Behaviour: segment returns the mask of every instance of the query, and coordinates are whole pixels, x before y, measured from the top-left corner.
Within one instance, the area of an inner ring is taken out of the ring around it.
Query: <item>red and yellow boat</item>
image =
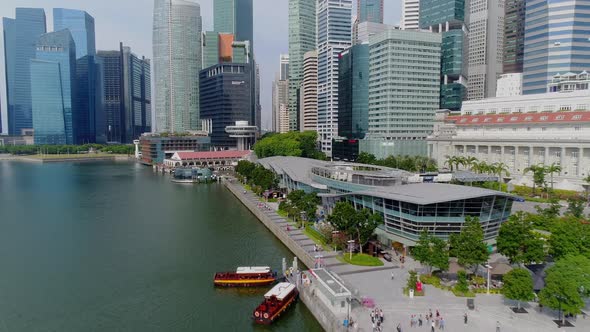
[[[276,285],[269,291],[265,295],[265,299],[254,311],[252,317],[256,323],[268,325],[272,323],[279,318],[281,314],[285,312],[291,304],[296,302],[298,295],[298,291],[295,285],[288,282],[281,282]]]
[[[268,267],[238,267],[235,272],[219,272],[214,275],[214,283],[216,286],[231,287],[253,287],[270,285],[276,281],[276,272],[274,272]]]

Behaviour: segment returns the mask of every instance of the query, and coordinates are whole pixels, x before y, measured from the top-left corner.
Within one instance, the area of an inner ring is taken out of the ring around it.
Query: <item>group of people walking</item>
[[[371,312],[370,314],[372,323],[373,332],[381,332],[383,328],[384,315],[382,310],[378,308],[374,308]]]

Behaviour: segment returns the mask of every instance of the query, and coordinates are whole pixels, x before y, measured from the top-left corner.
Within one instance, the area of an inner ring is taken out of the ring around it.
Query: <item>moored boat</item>
[[[268,325],[272,323],[279,318],[281,314],[285,312],[289,306],[297,300],[298,291],[295,285],[288,282],[280,282],[264,295],[265,299],[253,312],[253,318],[256,323]]]
[[[270,267],[238,267],[235,272],[219,272],[214,275],[214,283],[216,286],[233,287],[249,287],[264,286],[272,284],[276,279],[276,272],[271,271]]]

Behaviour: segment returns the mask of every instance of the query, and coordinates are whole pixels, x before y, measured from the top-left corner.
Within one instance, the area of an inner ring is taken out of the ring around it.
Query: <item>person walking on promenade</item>
[[[374,310],[372,310],[370,315],[371,319],[371,320],[374,324],[375,320],[375,314]]]
[[[382,324],[384,320],[384,315],[382,310],[381,308],[379,313],[380,321]]]
[[[399,322],[396,328],[397,332],[402,332],[401,322],[400,324]]]
[[[467,324],[468,320],[468,316],[466,311],[464,314],[464,324]]]
[[[439,328],[440,330],[444,330],[445,328],[445,322],[442,316],[440,318]]]
[[[431,332],[435,332],[435,324],[434,319],[431,324]]]
[[[423,324],[423,321],[422,316],[420,313],[418,320],[418,325],[420,328]]]
[[[392,270],[391,275],[391,280],[394,280],[394,273]]]
[[[433,315],[432,311],[430,308],[429,311],[429,315],[431,321],[433,317]]]
[[[498,321],[497,320],[496,327],[496,332],[500,332],[501,330],[500,322]]]

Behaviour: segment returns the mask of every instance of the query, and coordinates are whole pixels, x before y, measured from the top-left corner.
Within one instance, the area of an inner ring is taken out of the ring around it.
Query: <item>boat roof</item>
[[[281,301],[295,289],[295,285],[288,282],[282,282],[277,284],[270,290],[265,294],[265,298],[269,298],[274,295],[277,299]]]
[[[236,271],[236,273],[240,274],[259,273],[268,273],[271,271],[270,267],[266,266],[255,266],[251,267],[238,267]]]

